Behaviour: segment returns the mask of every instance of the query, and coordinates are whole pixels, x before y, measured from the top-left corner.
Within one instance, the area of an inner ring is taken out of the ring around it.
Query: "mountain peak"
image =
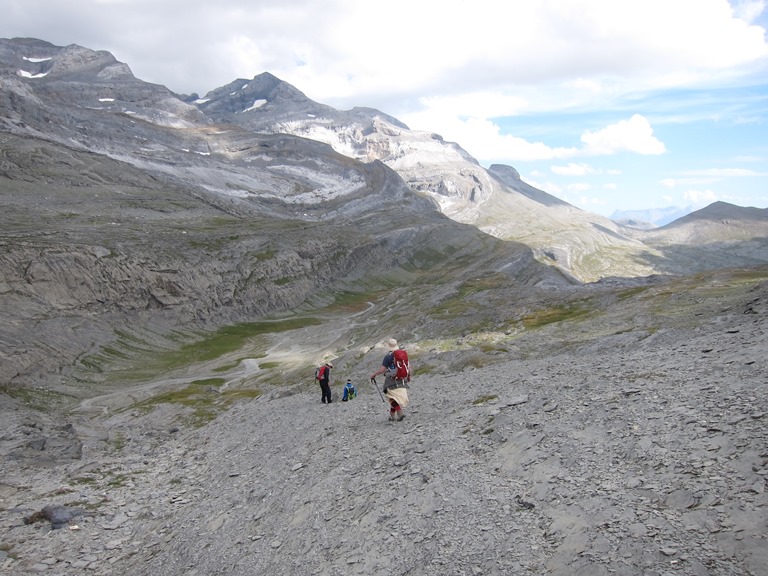
[[[45,81],[56,80],[83,82],[113,81],[118,80],[136,80],[128,65],[120,62],[108,51],[97,51],[74,44],[62,47],[56,46],[45,41],[29,38],[15,38],[13,39],[0,39],[0,61],[16,70],[12,71],[19,77]]]
[[[210,91],[204,98],[197,100],[196,104],[204,111],[212,113],[236,114],[264,109],[289,106],[289,107],[304,106],[315,103],[308,99],[305,94],[293,86],[270,73],[266,72],[254,76],[251,80],[239,78],[228,84]]]
[[[675,226],[697,221],[709,221],[726,223],[730,221],[755,221],[768,222],[768,209],[763,209],[752,207],[745,207],[739,206],[722,201],[717,201],[701,209],[691,213],[671,223],[669,227]]]

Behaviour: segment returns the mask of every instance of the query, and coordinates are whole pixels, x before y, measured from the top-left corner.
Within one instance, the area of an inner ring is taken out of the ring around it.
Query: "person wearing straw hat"
[[[395,379],[396,368],[395,355],[395,351],[400,350],[397,340],[390,338],[386,345],[389,351],[385,356],[380,367],[375,373],[371,375],[372,381],[377,376],[381,374],[385,374],[385,380],[383,392],[389,401],[390,406],[389,419],[393,421],[401,421],[405,416],[403,410],[409,403],[407,379]]]

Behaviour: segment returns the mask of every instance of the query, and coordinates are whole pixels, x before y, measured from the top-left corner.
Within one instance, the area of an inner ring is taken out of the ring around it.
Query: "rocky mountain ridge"
[[[288,133],[327,143],[340,153],[366,162],[380,160],[397,172],[409,186],[432,197],[446,215],[457,221],[471,224],[498,238],[522,242],[531,247],[541,261],[557,267],[583,281],[593,281],[606,276],[641,276],[678,269],[681,274],[720,266],[719,262],[710,264],[705,252],[681,259],[677,255],[693,245],[702,246],[701,240],[678,236],[681,246],[679,250],[665,242],[655,243],[655,236],[643,236],[609,219],[579,209],[525,183],[515,168],[495,164],[486,170],[456,143],[447,142],[437,134],[410,130],[401,122],[376,110],[360,108],[345,112],[311,101],[293,87],[266,73],[249,80],[240,79],[199,99],[198,106],[211,117],[259,132]],[[764,241],[758,240],[761,249],[749,251],[764,261],[768,258]],[[768,221],[764,223],[751,239],[768,237]]]

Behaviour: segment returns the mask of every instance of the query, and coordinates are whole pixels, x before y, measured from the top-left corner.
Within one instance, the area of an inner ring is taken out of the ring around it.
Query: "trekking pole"
[[[386,401],[381,391],[378,386],[376,380],[372,376],[371,381],[376,388],[383,402],[386,403]]]

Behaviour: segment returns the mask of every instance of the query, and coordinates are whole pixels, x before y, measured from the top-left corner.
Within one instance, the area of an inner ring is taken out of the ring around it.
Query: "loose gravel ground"
[[[204,428],[176,427],[169,406],[147,414],[122,413],[74,422],[75,432],[84,440],[82,458],[47,468],[20,458],[3,461],[0,573],[8,573],[167,575],[269,574],[274,575],[488,575],[492,574],[762,576],[768,573],[768,408],[766,404],[768,285],[764,284],[735,292],[728,300],[681,295],[677,315],[650,316],[647,309],[616,308],[599,319],[553,325],[519,338],[498,363],[455,373],[431,373],[414,378],[406,420],[389,423],[385,404],[365,377],[376,366],[359,366],[355,379],[361,393],[353,402],[322,405],[314,385],[295,383],[239,404]],[[48,505],[76,514],[55,531],[48,519],[24,524]],[[6,431],[5,444],[20,440],[21,428]],[[98,450],[107,434],[113,450]]]

